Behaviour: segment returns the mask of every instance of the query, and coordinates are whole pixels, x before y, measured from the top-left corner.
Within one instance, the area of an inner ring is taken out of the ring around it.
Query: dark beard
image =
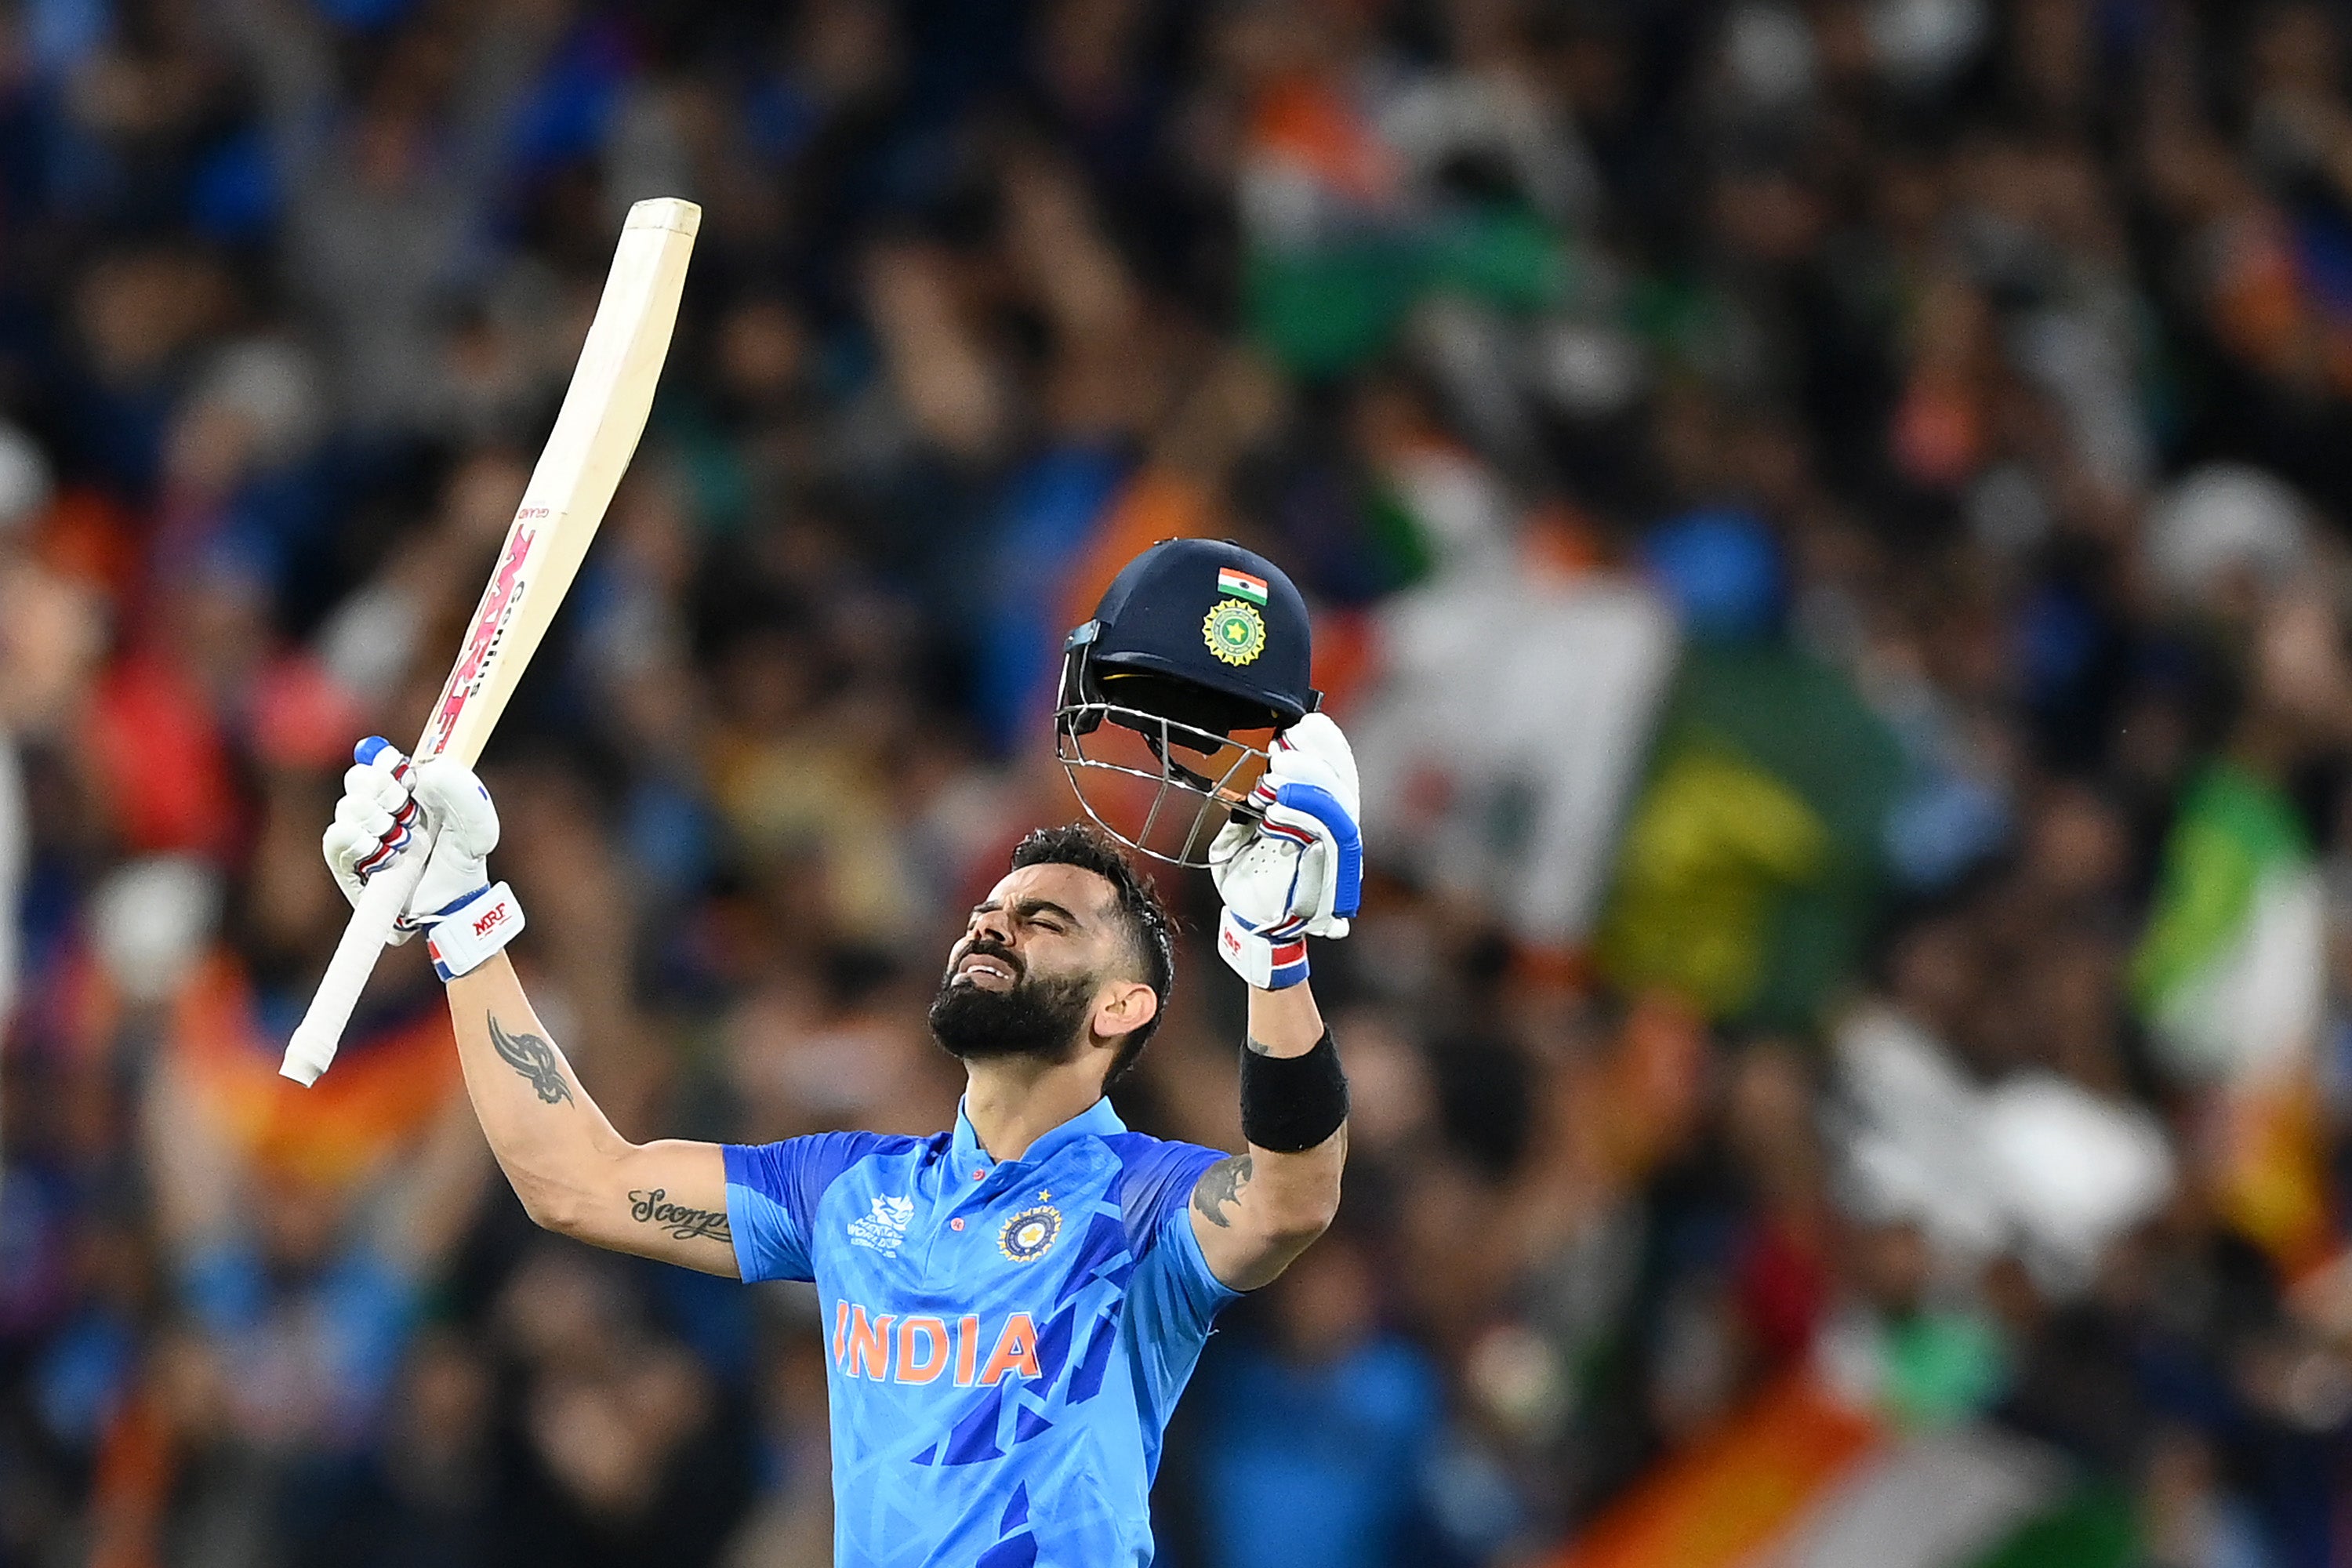
[[[1016,984],[1005,991],[989,991],[972,984],[957,984],[951,969],[930,1006],[927,1019],[938,1043],[950,1054],[967,1060],[1026,1055],[1052,1064],[1070,1060],[1078,1050],[1097,985],[1092,975],[1036,978],[1024,971]]]

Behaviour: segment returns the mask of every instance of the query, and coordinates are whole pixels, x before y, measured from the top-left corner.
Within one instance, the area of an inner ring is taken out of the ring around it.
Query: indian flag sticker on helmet
[[[1222,568],[1219,573],[1218,593],[1244,600],[1262,609],[1268,605],[1268,584],[1264,579],[1230,568]]]

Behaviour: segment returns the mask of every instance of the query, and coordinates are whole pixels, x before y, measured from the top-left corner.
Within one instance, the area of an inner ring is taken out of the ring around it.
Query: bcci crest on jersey
[[[877,1250],[888,1257],[895,1257],[914,1215],[912,1199],[903,1196],[877,1195],[867,1215],[849,1222],[845,1229],[853,1245]]]
[[[1023,1211],[1008,1219],[1001,1230],[998,1244],[1004,1256],[1016,1262],[1026,1263],[1041,1258],[1051,1248],[1058,1236],[1062,1222],[1059,1211],[1052,1206],[1041,1205]]]

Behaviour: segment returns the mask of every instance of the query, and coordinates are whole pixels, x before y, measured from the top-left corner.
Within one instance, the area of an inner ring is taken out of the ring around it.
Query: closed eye
[[[1040,899],[1019,901],[1014,908],[1015,914],[1026,922],[1056,933],[1066,933],[1078,929],[1079,923],[1068,910],[1052,901]]]

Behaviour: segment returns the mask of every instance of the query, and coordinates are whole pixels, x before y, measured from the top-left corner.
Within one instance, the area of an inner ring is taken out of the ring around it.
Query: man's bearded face
[[[1054,976],[1035,975],[1012,950],[983,937],[972,939],[953,960],[928,1012],[929,1026],[940,1045],[956,1057],[969,1060],[1026,1055],[1052,1064],[1070,1060],[1081,1045],[1099,981],[1091,973]]]

